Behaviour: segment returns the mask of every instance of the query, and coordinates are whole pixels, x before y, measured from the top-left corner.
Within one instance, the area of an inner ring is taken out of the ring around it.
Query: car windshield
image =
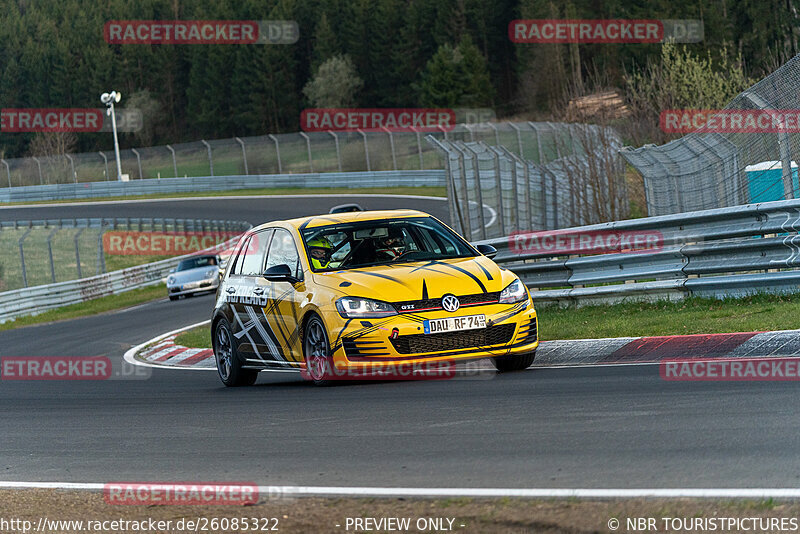
[[[463,257],[473,257],[477,255],[474,249],[460,237],[435,219],[428,217],[389,219],[332,225],[303,230],[303,237],[311,266],[316,271],[325,271],[410,262],[447,259]]]
[[[197,268],[212,266],[217,266],[217,261],[215,256],[201,256],[182,260],[178,265],[176,272],[185,271]]]

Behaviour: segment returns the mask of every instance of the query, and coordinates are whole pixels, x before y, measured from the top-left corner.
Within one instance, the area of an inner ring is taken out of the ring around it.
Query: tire
[[[233,336],[228,321],[223,318],[217,322],[213,332],[212,341],[215,360],[218,374],[223,384],[228,387],[250,386],[254,384],[258,376],[258,370],[242,369],[241,362],[233,342]]]
[[[171,301],[175,301],[179,299],[179,296],[173,295],[169,295],[169,300]]]
[[[317,386],[328,386],[332,384],[332,380],[333,360],[331,356],[329,342],[324,324],[320,318],[316,315],[312,315],[307,321],[303,330],[303,352],[306,363],[306,370],[305,375]]]
[[[499,372],[510,372],[523,370],[528,368],[534,362],[536,351],[531,352],[519,355],[507,356],[493,358],[494,365]]]

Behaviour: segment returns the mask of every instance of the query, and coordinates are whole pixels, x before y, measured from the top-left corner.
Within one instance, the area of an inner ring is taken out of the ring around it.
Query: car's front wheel
[[[518,355],[511,355],[493,358],[494,365],[499,372],[509,372],[527,369],[534,362],[535,356],[535,351]]]
[[[330,353],[330,347],[324,325],[321,319],[317,315],[312,315],[306,323],[303,334],[303,344],[304,356],[306,363],[306,373],[308,377],[315,385],[320,386],[330,385],[333,368],[333,360]]]
[[[216,323],[213,334],[213,347],[217,370],[220,378],[224,385],[228,387],[247,386],[255,384],[258,374],[258,370],[243,369],[233,342],[233,338],[229,324],[227,320],[223,318]]]

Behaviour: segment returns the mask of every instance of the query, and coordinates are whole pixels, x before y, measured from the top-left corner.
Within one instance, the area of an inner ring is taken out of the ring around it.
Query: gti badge
[[[441,303],[443,309],[449,312],[454,312],[458,310],[460,306],[460,302],[457,297],[451,294],[446,294],[448,295],[443,296]]]

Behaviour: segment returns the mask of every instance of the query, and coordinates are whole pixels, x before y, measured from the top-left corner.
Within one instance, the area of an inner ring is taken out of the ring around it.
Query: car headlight
[[[175,277],[171,275],[167,277],[167,284],[169,285],[173,285],[175,282]]]
[[[528,295],[525,287],[518,278],[501,291],[498,303],[514,303],[522,301],[526,299]]]
[[[217,276],[219,271],[216,269],[209,269],[206,273],[205,275],[207,279],[211,279]]]
[[[342,317],[347,318],[379,318],[397,314],[397,312],[391,304],[385,302],[362,298],[354,297],[344,297],[336,300],[336,307]]]

